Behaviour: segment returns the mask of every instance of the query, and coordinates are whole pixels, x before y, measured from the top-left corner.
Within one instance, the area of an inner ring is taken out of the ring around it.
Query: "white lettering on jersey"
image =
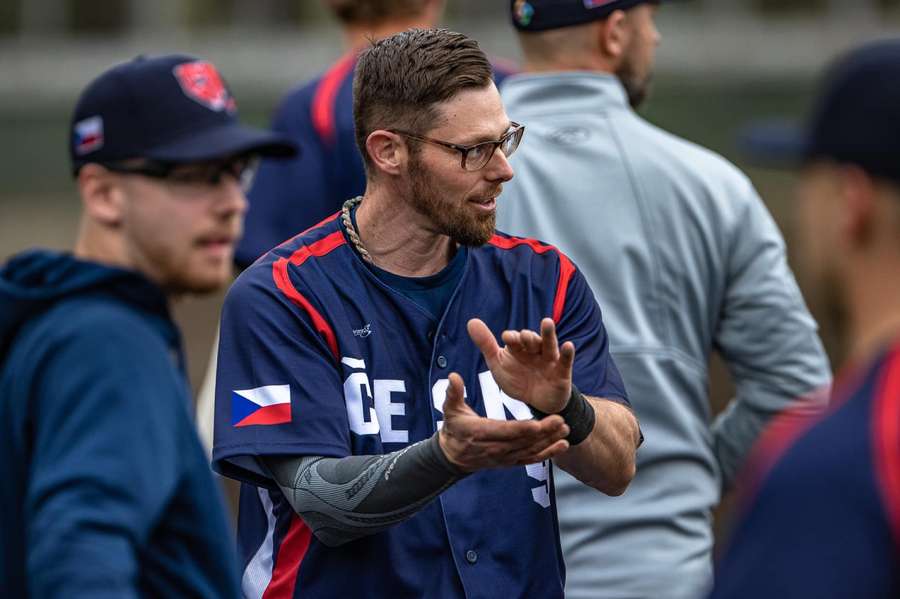
[[[549,462],[546,460],[540,463],[536,463],[525,466],[525,469],[528,476],[542,483],[540,486],[531,489],[532,496],[534,501],[543,508],[547,508],[550,506],[549,483]]]
[[[344,393],[350,429],[358,435],[379,434],[379,423],[375,409],[370,407],[366,410],[364,406],[372,401],[372,394],[369,379],[365,372],[353,372],[344,383]],[[369,401],[364,403],[364,397]]]
[[[408,443],[408,430],[394,429],[392,425],[392,415],[405,415],[406,402],[391,402],[391,393],[406,393],[405,382],[401,380],[381,379],[374,379],[374,400],[382,442],[389,443]]]

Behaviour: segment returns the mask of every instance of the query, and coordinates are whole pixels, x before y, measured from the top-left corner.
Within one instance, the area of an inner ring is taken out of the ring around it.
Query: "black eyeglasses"
[[[128,174],[136,174],[157,179],[165,180],[176,184],[188,186],[209,185],[214,186],[219,185],[225,176],[233,177],[238,182],[245,193],[249,191],[259,166],[259,156],[249,155],[219,161],[192,163],[173,163],[153,161],[147,161],[134,165],[118,163],[103,164],[106,169],[114,172]]]
[[[468,171],[478,171],[488,164],[498,148],[502,150],[504,155],[508,157],[512,155],[520,144],[525,129],[524,125],[512,122],[508,131],[499,140],[481,142],[476,144],[465,146],[428,137],[416,135],[402,130],[389,130],[395,133],[419,141],[442,146],[461,153],[461,169]]]

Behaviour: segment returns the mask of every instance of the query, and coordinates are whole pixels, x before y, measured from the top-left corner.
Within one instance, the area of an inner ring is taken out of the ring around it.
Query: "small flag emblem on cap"
[[[75,124],[74,129],[74,141],[75,153],[78,155],[84,155],[102,148],[104,142],[103,121],[102,117],[98,116],[94,116],[82,120]]]
[[[532,5],[525,0],[516,0],[514,7],[514,14],[517,21],[521,26],[526,27],[531,23],[534,13],[534,9]]]

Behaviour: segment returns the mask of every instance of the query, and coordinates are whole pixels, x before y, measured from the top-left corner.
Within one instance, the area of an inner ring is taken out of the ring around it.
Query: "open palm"
[[[520,400],[545,413],[556,413],[564,408],[571,392],[572,368],[575,350],[571,341],[559,346],[553,319],[546,318],[541,321],[541,334],[530,330],[504,331],[500,337],[506,346],[501,348],[487,325],[479,319],[471,319],[467,325],[469,335],[484,356],[489,369],[501,390],[511,397]]]

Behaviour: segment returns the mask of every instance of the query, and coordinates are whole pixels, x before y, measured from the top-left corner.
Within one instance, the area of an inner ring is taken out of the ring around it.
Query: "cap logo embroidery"
[[[230,113],[236,111],[236,103],[225,86],[219,74],[211,63],[204,61],[195,61],[174,66],[173,72],[183,91],[187,96],[214,111],[226,111]]]
[[[94,116],[82,120],[74,125],[74,141],[75,153],[80,156],[84,155],[102,148],[104,142],[103,119],[99,116]]]
[[[617,0],[583,0],[583,4],[586,9],[598,8],[614,2]]]
[[[525,0],[516,0],[514,7],[514,15],[516,20],[521,26],[526,27],[531,23],[534,13],[534,7]]]

